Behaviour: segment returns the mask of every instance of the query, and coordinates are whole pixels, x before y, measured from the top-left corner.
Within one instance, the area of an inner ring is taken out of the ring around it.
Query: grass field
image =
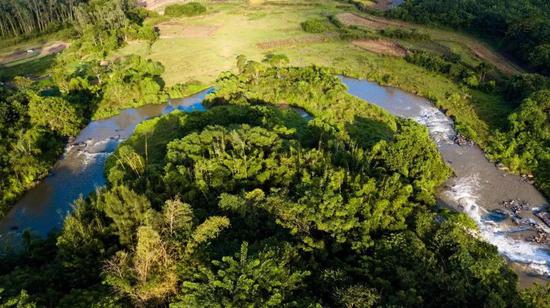
[[[370,79],[383,84],[395,86],[431,99],[434,103],[456,119],[460,128],[483,146],[490,134],[490,128],[501,127],[510,109],[499,97],[465,88],[438,74],[428,72],[397,57],[382,55],[363,49],[349,42],[341,40],[333,33],[307,34],[301,28],[300,23],[311,17],[320,17],[355,11],[355,7],[340,2],[320,1],[266,1],[253,5],[240,2],[236,3],[208,4],[209,10],[206,15],[189,18],[176,18],[159,25],[161,38],[151,46],[144,42],[131,42],[112,56],[138,54],[163,63],[166,68],[163,77],[168,85],[196,80],[210,85],[222,71],[236,70],[235,57],[241,53],[252,59],[260,60],[270,52],[286,54],[290,59],[291,65],[302,66],[315,64],[334,68],[338,72],[352,76]],[[475,65],[481,63],[481,57],[472,50],[471,46],[482,46],[485,53],[493,51],[473,38],[443,30],[423,27],[419,30],[428,32],[432,40],[413,43],[398,39],[399,44],[407,48],[420,48],[442,52],[450,50],[461,55],[465,62]],[[377,19],[381,22],[377,27],[393,27],[400,22]],[[163,27],[170,29],[163,33]]]
[[[160,32],[161,38],[150,47],[144,42],[133,42],[119,51],[119,55],[139,54],[161,62],[166,66],[166,72],[164,78],[168,85],[191,80],[198,80],[205,83],[211,83],[221,72],[235,68],[235,57],[240,54],[244,54],[251,58],[260,59],[265,54],[287,47],[300,48],[317,44],[311,41],[313,37],[317,41],[317,35],[307,34],[301,30],[300,23],[309,17],[338,13],[342,11],[336,2],[328,1],[318,1],[319,5],[312,5],[311,1],[307,2],[293,1],[291,6],[263,4],[256,5],[240,4],[222,4],[209,6],[210,11],[208,15],[189,18],[175,18],[170,22],[179,24],[181,35],[175,35],[176,26],[172,27],[168,33]],[[158,26],[162,29],[166,28],[165,23]],[[216,31],[204,31],[215,27]],[[264,48],[270,44],[275,48]]]
[[[332,0],[289,0],[265,1],[206,1],[208,10],[204,16],[176,18],[158,17],[147,22],[155,22],[160,32],[160,38],[151,45],[142,41],[132,41],[109,56],[113,58],[131,54],[137,54],[162,63],[166,67],[163,76],[167,86],[193,81],[197,81],[204,85],[211,85],[222,71],[236,70],[236,57],[242,53],[250,59],[261,60],[267,53],[285,53],[290,59],[290,64],[295,66],[316,65],[331,67],[335,72],[376,81],[382,84],[394,86],[428,98],[456,119],[459,128],[483,146],[491,133],[491,129],[502,127],[511,109],[497,96],[469,89],[459,85],[442,75],[429,72],[402,59],[403,52],[384,55],[391,46],[427,50],[439,53],[453,52],[461,55],[463,61],[473,66],[484,60],[490,62],[507,74],[517,73],[521,70],[483,43],[469,36],[445,30],[420,26],[363,14],[357,11],[355,6]],[[381,37],[377,30],[389,28],[414,28],[429,35],[430,40],[416,41],[390,39],[381,46],[377,43],[357,43],[341,40],[337,33],[310,34],[303,31],[300,24],[310,18],[320,18],[330,16],[351,17],[352,22],[371,30],[374,37]],[[52,62],[53,56],[26,60],[0,67],[0,76],[35,75],[42,73]],[[0,49],[0,53],[16,52],[52,40],[51,36],[40,40],[30,41],[14,47]]]

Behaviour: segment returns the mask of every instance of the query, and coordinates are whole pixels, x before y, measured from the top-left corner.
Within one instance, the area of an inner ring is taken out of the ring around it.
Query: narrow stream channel
[[[380,86],[372,82],[341,77],[342,82],[348,87],[350,94],[382,107],[397,116],[414,119],[428,128],[444,159],[452,168],[455,174],[438,193],[441,204],[466,213],[477,222],[482,238],[497,247],[500,253],[505,256],[522,275],[525,282],[531,274],[541,277],[550,277],[550,247],[527,240],[539,232],[550,232],[532,213],[548,203],[543,196],[531,185],[518,176],[508,174],[498,169],[486,159],[482,151],[475,145],[458,146],[454,141],[456,136],[453,122],[427,100],[394,88]],[[67,146],[63,158],[58,161],[49,176],[24,196],[0,222],[0,241],[9,242],[11,237],[18,236],[23,229],[30,229],[41,236],[53,229],[61,227],[64,218],[71,209],[72,202],[80,196],[85,196],[106,183],[103,172],[106,159],[120,143],[131,135],[137,125],[146,119],[171,112],[176,109],[184,111],[205,111],[201,101],[212,90],[207,90],[185,99],[175,100],[163,105],[149,105],[138,108],[124,110],[118,115],[105,120],[93,121],[83,129],[72,145]],[[521,200],[529,203],[529,208],[524,208],[521,214],[522,220],[513,222],[511,217],[494,215],[494,210],[502,208],[501,202],[509,200]],[[303,118],[310,118],[310,114],[298,109]]]

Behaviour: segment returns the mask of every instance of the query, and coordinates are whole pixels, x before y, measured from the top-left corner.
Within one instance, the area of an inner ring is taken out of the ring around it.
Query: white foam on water
[[[100,140],[90,139],[86,140],[84,148],[79,149],[78,156],[82,158],[82,162],[83,166],[87,166],[97,161],[102,158],[105,158],[111,154],[119,143],[125,140],[124,138],[120,138],[120,135],[115,137],[111,137]]]
[[[111,154],[106,152],[92,153],[84,151],[82,151],[77,155],[82,156],[82,164],[83,166],[87,166],[91,164],[96,162],[97,160],[101,158],[106,157]]]
[[[444,114],[438,109],[434,107],[428,107],[422,106],[419,116],[412,118],[417,122],[427,127],[433,139],[438,143],[446,143],[450,144],[454,143],[454,139],[456,135],[454,128],[453,122]]]
[[[512,230],[501,225],[484,219],[482,214],[488,211],[479,205],[477,195],[478,195],[479,177],[476,173],[470,176],[456,179],[453,185],[443,193],[464,207],[464,211],[475,221],[479,229],[481,237],[486,241],[497,247],[498,251],[511,261],[524,264],[533,273],[546,276],[550,276],[550,253],[546,250],[536,244],[511,238],[505,234]]]

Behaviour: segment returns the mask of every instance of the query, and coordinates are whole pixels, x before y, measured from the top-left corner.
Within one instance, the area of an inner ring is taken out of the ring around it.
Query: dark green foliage
[[[99,103],[94,118],[102,118],[110,116],[122,109],[127,108],[140,106],[146,104],[152,104],[165,102],[167,97],[163,92],[164,84],[160,76],[164,72],[164,68],[160,63],[145,59],[141,57],[132,55],[125,58],[121,61],[116,62],[108,68],[112,71],[102,81],[105,83],[102,90],[103,94],[103,98]]]
[[[507,82],[504,89],[504,93],[506,97],[519,105],[519,103],[533,93],[543,89],[550,88],[550,79],[544,76],[537,74],[519,74],[511,77]]]
[[[32,96],[28,106],[28,114],[30,118],[31,124],[40,127],[46,128],[63,136],[74,136],[78,133],[81,126],[81,119],[75,107],[61,97],[44,97]]]
[[[471,87],[478,87],[485,77],[487,68],[484,65],[477,68],[477,71],[469,67],[460,61],[460,57],[457,55],[453,55],[444,57],[433,53],[417,50],[419,51],[411,51],[405,56],[405,60],[409,62],[423,67],[428,70],[440,73],[446,75],[455,80],[463,83]]]
[[[30,80],[18,78],[15,83],[20,86],[17,90],[5,87],[0,87],[0,137],[2,141],[0,148],[0,217],[4,214],[8,207],[22,192],[28,188],[39,178],[46,175],[51,164],[55,161],[62,150],[63,144],[63,137],[76,133],[80,127],[80,119],[73,106],[61,98],[42,97],[35,94],[32,88]]]
[[[188,17],[199,15],[205,13],[207,9],[201,3],[195,2],[191,2],[183,4],[174,4],[170,5],[165,8],[164,13],[166,16],[175,17],[187,16]]]
[[[505,49],[539,72],[545,74],[550,74],[550,2],[543,0],[518,0],[514,1],[500,0],[487,0],[483,1],[469,0],[412,0],[406,2],[397,8],[389,12],[390,16],[426,23],[432,23],[445,25],[485,35],[498,42]]]
[[[191,280],[183,282],[180,301],[174,304],[175,307],[242,307],[246,306],[265,307],[279,307],[283,305],[290,305],[294,306],[306,304],[306,299],[297,297],[295,293],[304,287],[304,279],[311,273],[290,268],[294,258],[298,258],[298,252],[288,244],[281,247],[269,248],[251,256],[248,250],[248,243],[244,242],[241,246],[240,252],[233,256],[227,256],[219,260],[212,261],[212,268],[202,268],[198,274]]]
[[[173,306],[177,307],[262,306],[336,306],[359,307],[388,306],[518,306],[543,304],[547,291],[540,288],[520,295],[516,289],[516,278],[494,247],[475,238],[470,232],[475,226],[466,216],[453,214],[438,217],[433,207],[435,190],[451,175],[425,128],[409,120],[397,119],[380,109],[348,94],[339,79],[327,70],[314,67],[299,68],[281,67],[284,57],[266,56],[266,65],[241,58],[241,74],[224,73],[216,83],[216,92],[207,97],[208,111],[201,113],[176,112],[141,123],[135,132],[108,160],[106,169],[109,185],[84,200],[79,200],[60,233],[44,242],[28,240],[26,252],[15,259],[4,258],[0,264],[0,289],[4,288],[1,303],[35,303],[40,306],[67,306],[74,302],[87,306]],[[122,75],[156,74],[156,65],[134,59]],[[303,119],[293,108],[302,108],[314,117],[310,120]],[[6,119],[18,120],[6,112]]]
[[[429,40],[430,38],[428,34],[422,33],[417,32],[416,29],[409,30],[395,29],[387,28],[389,29],[381,29],[380,34],[387,37],[401,39],[417,41]]]
[[[102,57],[108,52],[113,50],[123,45],[126,39],[140,39],[152,42],[158,38],[158,35],[152,26],[142,24],[148,15],[144,8],[137,7],[136,2],[127,0],[91,0],[84,4],[80,4],[76,10],[73,25],[79,35],[79,39],[77,43],[78,49],[89,57],[94,54]]]
[[[522,102],[518,110],[509,116],[509,127],[507,131],[497,133],[490,149],[490,157],[495,160],[500,161],[511,168],[514,171],[524,173],[534,172],[538,184],[544,193],[548,196],[550,195],[550,173],[548,167],[550,160],[550,90],[542,90],[533,94]]]

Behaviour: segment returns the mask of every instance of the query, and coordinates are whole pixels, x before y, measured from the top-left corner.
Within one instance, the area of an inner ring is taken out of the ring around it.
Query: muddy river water
[[[546,244],[533,241],[535,237],[545,235],[550,229],[533,215],[539,209],[547,205],[547,201],[534,187],[523,178],[500,170],[486,159],[482,151],[475,145],[458,145],[455,141],[456,137],[453,122],[427,100],[390,87],[384,87],[372,82],[341,77],[351,94],[382,107],[397,116],[411,118],[428,127],[430,134],[438,146],[443,158],[452,168],[455,175],[440,190],[438,197],[441,204],[466,213],[478,224],[480,237],[497,247],[500,253],[505,256],[519,273],[524,285],[541,278],[550,276],[550,247]],[[201,102],[210,89],[185,99],[175,100],[163,105],[149,105],[138,108],[124,110],[118,115],[105,120],[94,121],[84,128],[74,142],[68,145],[63,156],[52,169],[51,175],[27,193],[0,222],[0,241],[9,242],[27,228],[40,235],[45,235],[51,230],[60,227],[74,200],[81,196],[85,196],[106,183],[103,172],[106,159],[123,140],[130,136],[136,125],[147,119],[178,109],[184,111],[205,111]],[[509,200],[522,201],[520,210],[502,203]],[[302,110],[295,109],[305,118],[310,116]]]

